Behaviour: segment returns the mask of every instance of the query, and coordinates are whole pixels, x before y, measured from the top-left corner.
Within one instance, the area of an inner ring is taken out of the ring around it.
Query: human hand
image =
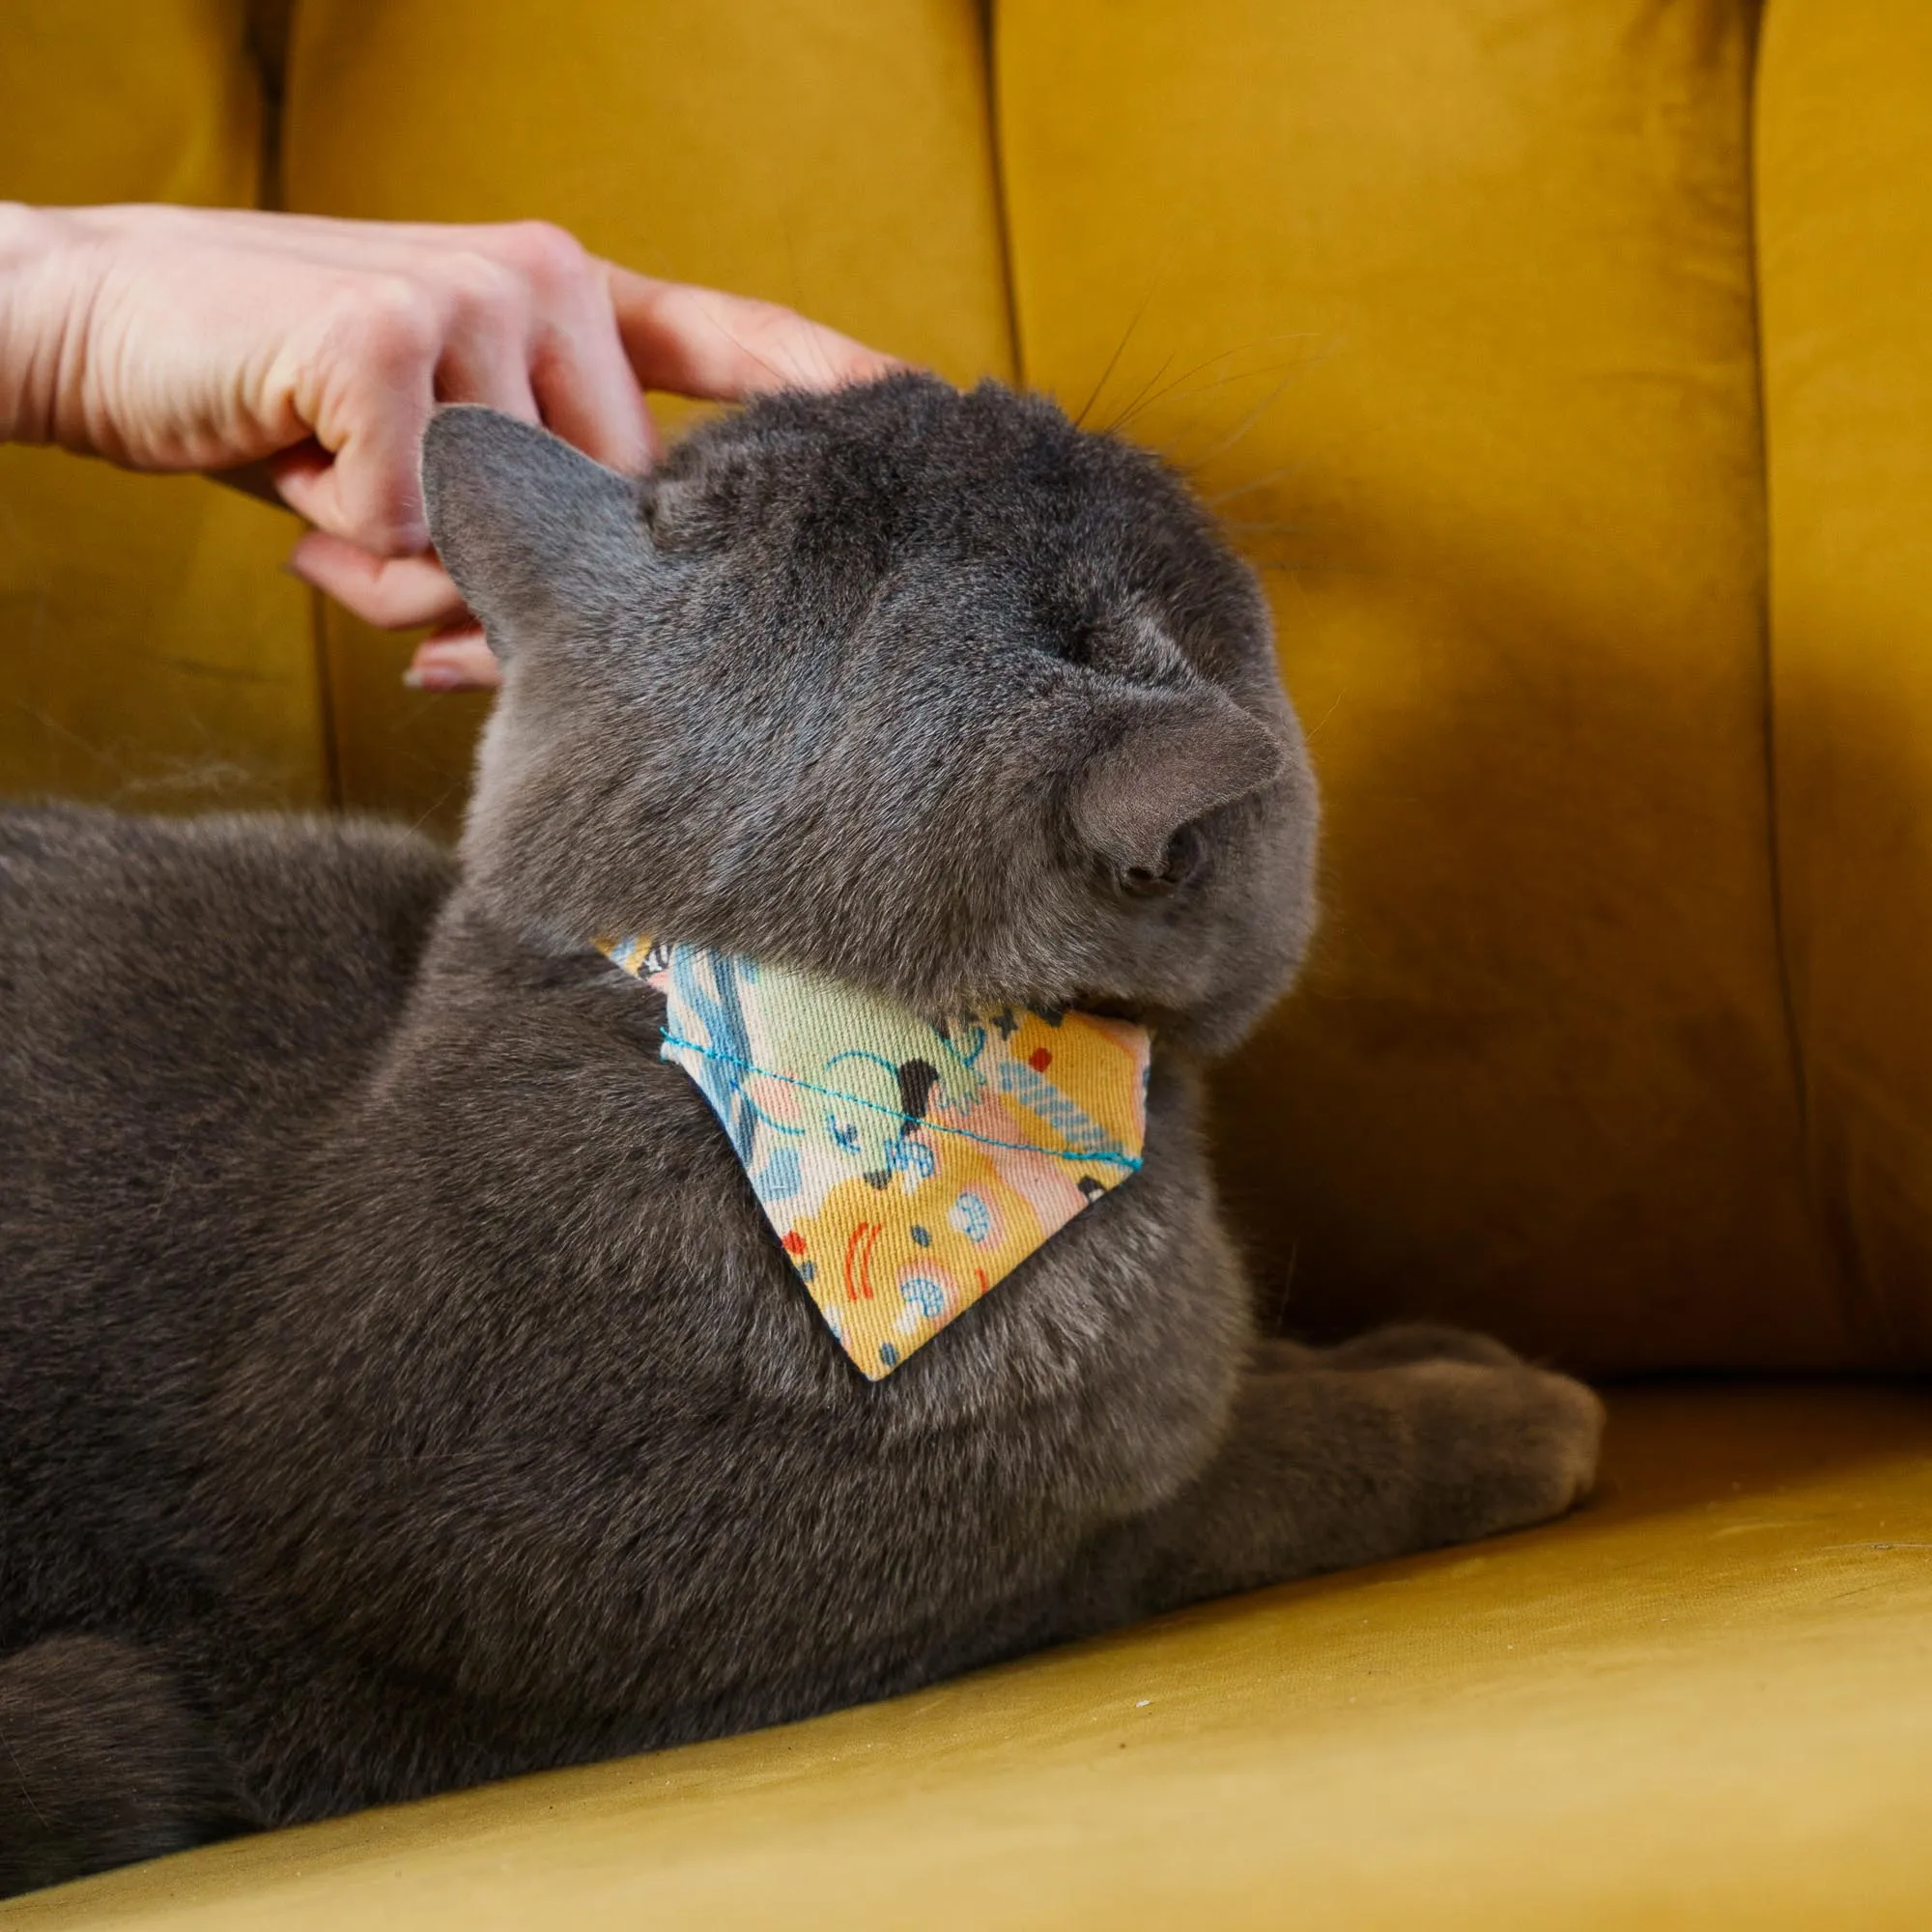
[[[412,681],[438,690],[496,684],[496,663],[429,546],[417,469],[421,433],[437,403],[475,401],[549,427],[614,469],[642,470],[661,448],[642,396],[646,388],[727,402],[778,387],[824,388],[887,373],[895,361],[776,305],[647,278],[590,255],[563,230],[539,222],[469,227],[367,222],[240,211],[131,206],[43,211],[0,207],[0,440],[49,441],[142,469],[213,471],[277,497],[312,524],[290,558],[293,572],[381,628],[441,627],[416,653]]]

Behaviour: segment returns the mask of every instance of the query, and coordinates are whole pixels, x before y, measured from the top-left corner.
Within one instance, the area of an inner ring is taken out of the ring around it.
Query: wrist
[[[63,392],[77,385],[77,373],[84,364],[84,322],[89,305],[79,225],[63,212],[0,201],[0,441],[48,442],[59,439]]]

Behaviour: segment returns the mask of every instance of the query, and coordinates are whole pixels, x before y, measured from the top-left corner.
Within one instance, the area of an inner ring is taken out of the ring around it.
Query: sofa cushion
[[[1268,567],[1284,660],[1327,797],[1326,924],[1302,993],[1225,1077],[1220,1159],[1262,1267],[1293,1319],[1334,1332],[1406,1313],[1451,1316],[1599,1371],[1686,1364],[1823,1364],[1871,1358],[1842,1315],[1807,1209],[1776,919],[1767,794],[1764,538],[1750,218],[1751,8],[1743,1],[1376,0],[1372,6],[1127,0],[1101,33],[1059,0],[1007,0],[1000,10],[999,77],[1020,342],[1027,376],[1181,458]]]
[[[1932,1034],[1926,993],[1932,979],[1932,8],[1902,0],[1836,0],[1825,8],[1775,0],[1767,14],[1756,112],[1758,228],[1770,497],[1772,624],[1778,836],[1795,1020],[1804,1063],[1809,1175],[1837,1264],[1844,1321],[1865,1360],[1927,1364],[1932,1350]]]

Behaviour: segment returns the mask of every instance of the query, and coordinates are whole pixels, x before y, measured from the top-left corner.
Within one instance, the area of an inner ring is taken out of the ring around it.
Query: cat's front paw
[[[1437,1358],[1386,1371],[1403,1385],[1421,1479],[1417,1527],[1421,1543],[1438,1545],[1470,1540],[1538,1523],[1562,1514],[1586,1497],[1595,1483],[1605,1418],[1604,1405],[1590,1389],[1570,1378],[1521,1365],[1496,1366]]]

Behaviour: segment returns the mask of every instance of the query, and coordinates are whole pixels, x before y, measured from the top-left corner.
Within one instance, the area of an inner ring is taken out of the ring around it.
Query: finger
[[[479,317],[454,329],[444,347],[436,373],[436,395],[439,402],[480,404],[534,424],[540,418],[530,378],[527,327],[507,327],[502,317]]]
[[[343,522],[338,487],[333,476],[335,458],[312,437],[266,458],[262,466],[280,500],[310,524],[335,531]]]
[[[359,317],[320,395],[296,400],[299,417],[316,425],[316,437],[270,458],[270,470],[282,498],[313,525],[381,555],[405,556],[425,551],[429,541],[418,472],[420,441],[433,407],[433,376],[439,345],[431,319],[416,305],[390,304]]]
[[[295,396],[298,415],[316,426],[313,440],[270,459],[270,471],[283,498],[314,525],[381,556],[410,556],[430,547],[418,473],[420,440],[437,398],[481,402],[534,422],[537,412],[527,375],[528,309],[513,277],[481,258],[465,258],[440,294],[403,278],[362,292],[337,324],[314,394]]]
[[[601,463],[633,474],[649,466],[660,447],[640,388],[619,334],[609,281],[602,266],[566,231],[543,222],[523,222],[496,232],[495,245],[522,275],[533,302],[529,334],[528,374],[546,425]]]
[[[416,651],[403,680],[412,688],[429,691],[447,691],[496,689],[501,682],[500,667],[484,639],[481,627],[473,624],[451,627],[425,640]]]
[[[493,239],[505,259],[480,253],[464,263],[454,323],[437,376],[439,400],[483,404],[529,421],[540,421],[600,461],[634,473],[646,468],[655,451],[641,391],[625,356],[602,276],[593,274],[582,247],[561,231],[533,223],[513,225]]]
[[[781,388],[826,389],[881,377],[907,365],[780,306],[697,288],[653,280],[607,263],[613,306],[624,348],[641,385],[701,399],[731,401]]]
[[[327,594],[368,623],[386,630],[402,630],[429,624],[446,624],[469,615],[455,584],[432,555],[383,559],[330,533],[318,530],[303,535],[291,554],[287,568],[303,582]]]
[[[541,331],[533,347],[530,375],[544,424],[598,461],[628,475],[648,469],[662,452],[662,444],[608,307],[599,327],[574,331]]]

